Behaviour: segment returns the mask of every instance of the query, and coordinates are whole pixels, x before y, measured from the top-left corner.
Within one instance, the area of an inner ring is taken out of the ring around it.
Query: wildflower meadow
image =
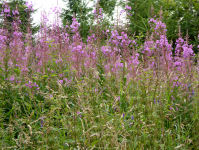
[[[175,44],[167,40],[167,27],[161,20],[161,14],[148,20],[151,28],[144,42],[140,42],[140,37],[129,36],[125,28],[115,25],[102,31],[102,12],[94,10],[96,25],[95,29],[90,28],[89,35],[86,41],[83,41],[78,29],[80,25],[73,16],[73,23],[63,27],[57,17],[54,23],[48,24],[48,17],[43,15],[39,32],[33,37],[28,23],[26,35],[19,30],[20,21],[17,17],[21,14],[17,10],[10,12],[9,7],[6,3],[1,12],[4,16],[5,27],[0,29],[0,149],[50,149],[54,150],[63,149],[91,149],[95,150],[102,149],[132,150],[151,149],[158,150],[162,149],[169,150],[179,149],[181,150],[190,149],[194,150],[199,149],[199,91],[199,77],[198,54],[194,53],[189,41],[188,31],[186,37],[181,37],[181,31],[179,26],[179,37]],[[6,24],[6,19],[10,13],[15,15],[11,30]],[[126,11],[131,8],[126,5]]]

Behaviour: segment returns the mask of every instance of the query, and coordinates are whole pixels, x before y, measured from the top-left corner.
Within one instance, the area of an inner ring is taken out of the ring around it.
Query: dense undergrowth
[[[118,26],[101,33],[100,18],[97,16],[98,26],[94,31],[90,30],[90,35],[86,43],[82,42],[78,29],[79,25],[73,17],[73,24],[59,29],[59,21],[50,27],[45,26],[46,23],[45,18],[39,33],[34,42],[31,37],[31,32],[25,36],[25,40],[23,40],[23,35],[19,30],[17,21],[13,22],[13,31],[8,33],[8,29],[0,29],[0,104],[1,108],[0,115],[0,147],[4,149],[121,149],[197,149],[199,148],[198,92],[199,85],[198,80],[199,71],[197,62],[198,56],[192,51],[192,45],[189,45],[188,37],[184,38],[179,35],[175,50],[167,39],[166,32],[166,25],[157,18],[151,18],[150,22],[151,26],[151,30],[144,44],[138,44],[138,39],[132,39],[126,34],[126,30],[120,29],[121,32],[117,32]],[[106,35],[107,40],[102,42],[101,36]],[[4,13],[7,14],[7,8],[4,6]]]

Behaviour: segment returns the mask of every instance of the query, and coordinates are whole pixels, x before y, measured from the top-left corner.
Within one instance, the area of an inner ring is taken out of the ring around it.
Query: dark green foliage
[[[163,21],[166,23],[167,27],[167,33],[168,39],[173,41],[174,43],[178,37],[179,30],[179,26],[180,26],[181,32],[183,37],[185,37],[188,31],[189,36],[190,44],[194,45],[194,52],[197,53],[198,38],[199,26],[199,0],[176,0],[172,1],[169,2],[165,1],[164,2],[163,9],[164,17]]]
[[[37,11],[37,9],[32,11],[33,10],[27,10],[27,12],[24,10],[27,9],[26,2],[25,0],[13,0],[7,3],[10,8],[10,17],[6,17],[6,24],[4,22],[5,17],[4,14],[0,17],[1,21],[0,27],[2,28],[3,26],[5,29],[5,25],[9,25],[8,26],[8,29],[13,29],[11,24],[15,19],[13,13],[12,15],[12,11],[18,9],[19,15],[20,16],[19,18],[21,21],[20,28],[22,32],[26,34],[28,31],[28,27],[30,28],[29,30],[34,34],[39,30],[39,26],[34,23],[32,23],[33,19],[31,16],[31,15]],[[5,1],[2,0],[0,3],[0,8],[2,11],[2,3],[3,5]]]
[[[160,0],[144,0],[146,1],[140,0],[128,0],[130,1],[126,4],[131,7],[131,10],[128,10],[128,14],[129,12],[132,16],[127,15],[130,20],[129,24],[128,22],[129,31],[132,35],[134,33],[137,35],[139,35],[139,33],[144,33],[146,36],[147,31],[149,31],[150,27],[148,22],[151,17],[153,17],[154,14],[158,14],[159,11],[162,4]],[[120,5],[121,5],[124,10],[125,8],[126,3],[125,1],[123,2],[120,1]]]
[[[80,25],[79,30],[80,28],[80,34],[83,39],[84,43],[86,41],[87,37],[89,34],[90,27],[93,29],[91,30],[96,30],[96,25],[93,24],[94,18],[93,11],[93,7],[88,7],[88,3],[84,2],[86,1],[74,0],[68,0],[70,1],[62,0],[67,3],[68,1],[67,8],[68,9],[63,9],[61,17],[64,26],[68,24],[69,25],[71,25],[74,14],[77,20]],[[99,5],[98,7],[103,9],[103,14],[105,14],[107,15],[109,19],[113,20],[113,12],[115,8],[116,2],[116,0],[101,0],[100,2],[99,0]],[[103,19],[102,23],[100,20],[100,25],[101,23],[104,31],[105,29],[105,28],[110,26],[110,22],[107,18],[103,18]],[[96,6],[97,8],[97,5]]]
[[[109,14],[108,15],[111,19],[112,21],[113,19],[113,14],[116,4],[117,1],[115,0],[99,0],[99,5],[103,10],[105,14]]]
[[[162,21],[166,23],[167,29],[167,36],[169,40],[173,42],[173,46],[175,47],[174,43],[179,36],[179,25],[180,27],[183,38],[187,35],[187,31],[188,31],[190,43],[188,43],[194,45],[194,52],[197,53],[198,49],[197,47],[198,43],[199,21],[199,0],[144,0],[146,1],[140,0],[131,0],[126,4],[131,7],[131,8],[132,9],[127,11],[133,16],[127,16],[130,20],[129,24],[128,22],[129,30],[128,28],[129,35],[135,34],[137,37],[140,33],[144,35],[142,39],[142,43],[146,37],[147,32],[150,28],[149,23],[149,19],[154,17],[155,15],[157,19],[158,18],[161,17]],[[120,2],[120,5],[125,9],[126,2]],[[162,14],[160,13],[162,8]]]
[[[83,39],[86,39],[88,34],[88,32],[90,28],[91,23],[89,23],[89,19],[93,18],[92,17],[92,14],[90,14],[90,11],[94,10],[93,9],[89,7],[87,7],[88,3],[87,3],[83,1],[83,2],[79,0],[68,0],[70,1],[63,0],[64,2],[68,2],[67,7],[67,9],[63,9],[61,17],[62,19],[63,25],[66,26],[67,24],[70,25],[72,24],[72,19],[75,14],[75,17],[80,24],[79,30],[80,28],[80,34]]]
[[[73,1],[75,0],[68,0],[70,1],[62,0],[67,3],[68,1],[68,6],[67,4],[68,9],[66,10],[67,9],[63,9],[62,15],[63,23],[65,26],[68,21],[71,25],[73,16],[75,13],[75,17],[78,18],[80,17],[79,14],[81,12],[80,8],[81,2],[80,0]]]

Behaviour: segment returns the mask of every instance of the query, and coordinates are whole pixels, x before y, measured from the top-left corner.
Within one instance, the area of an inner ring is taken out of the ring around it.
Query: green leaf
[[[55,77],[58,75],[54,74],[50,76]]]
[[[42,78],[47,78],[49,76],[47,75],[43,75]]]
[[[164,149],[164,144],[159,144],[159,146],[162,148],[160,149]]]
[[[92,148],[97,142],[98,144],[98,140],[94,140],[96,141],[92,142],[91,146],[92,144]]]
[[[71,70],[65,70],[62,72],[69,72]]]

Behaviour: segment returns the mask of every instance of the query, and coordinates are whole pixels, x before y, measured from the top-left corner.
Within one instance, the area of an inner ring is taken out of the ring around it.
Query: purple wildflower
[[[40,124],[41,122],[41,126],[40,127],[42,128],[44,124],[44,120],[43,122],[44,117],[43,116],[40,118],[41,120]]]
[[[127,5],[124,7],[129,10],[131,10],[131,7]]]
[[[63,80],[60,80],[60,83],[63,84]]]

